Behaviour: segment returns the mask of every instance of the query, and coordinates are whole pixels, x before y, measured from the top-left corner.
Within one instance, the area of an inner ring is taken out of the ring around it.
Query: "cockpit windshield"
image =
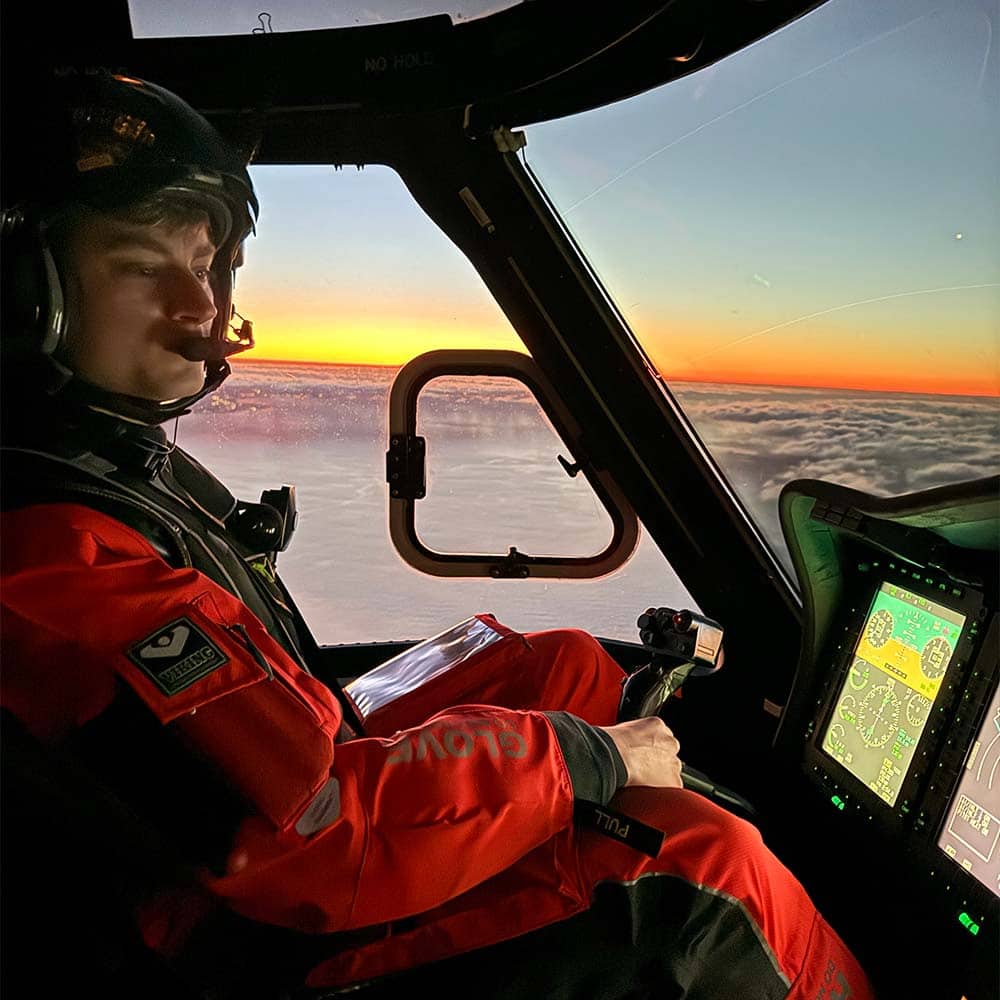
[[[652,363],[767,540],[786,559],[775,506],[781,485],[796,477],[819,477],[888,496],[990,474],[1000,466],[1000,202],[995,195],[1000,146],[997,55],[986,0],[956,2],[833,0],[787,27],[717,64],[622,103],[528,128],[524,156]]]

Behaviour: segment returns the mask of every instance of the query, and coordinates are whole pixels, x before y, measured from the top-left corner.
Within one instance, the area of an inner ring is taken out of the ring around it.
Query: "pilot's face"
[[[208,337],[216,311],[208,274],[215,250],[207,222],[181,226],[139,225],[96,213],[83,219],[71,235],[66,258],[66,281],[70,322],[65,361],[76,374],[102,389],[162,402],[197,393],[204,381],[204,363],[188,361],[178,350],[190,339]]]

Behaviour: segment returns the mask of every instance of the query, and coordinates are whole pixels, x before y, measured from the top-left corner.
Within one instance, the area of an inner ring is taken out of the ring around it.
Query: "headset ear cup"
[[[0,331],[5,349],[18,348],[50,355],[60,343],[64,322],[62,289],[52,254],[38,228],[25,222],[16,225],[4,227],[0,249],[0,270],[3,274],[0,289]]]

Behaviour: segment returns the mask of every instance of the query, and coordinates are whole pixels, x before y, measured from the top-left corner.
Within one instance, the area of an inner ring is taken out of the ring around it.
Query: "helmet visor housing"
[[[25,155],[6,156],[4,207],[19,203],[28,218],[34,218],[43,230],[74,205],[126,217],[163,201],[188,202],[207,214],[217,248],[212,270],[212,282],[218,313],[212,329],[212,341],[225,342],[232,309],[232,272],[243,241],[252,230],[258,207],[246,166],[246,158],[230,145],[206,119],[172,92],[142,80],[100,72],[68,74],[52,80],[43,105],[47,112],[30,115],[18,140]]]

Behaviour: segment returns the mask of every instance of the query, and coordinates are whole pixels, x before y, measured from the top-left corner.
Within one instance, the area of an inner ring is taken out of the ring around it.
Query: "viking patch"
[[[128,650],[127,655],[156,685],[167,697],[179,693],[227,662],[228,658],[189,618],[179,618],[142,640]]]

